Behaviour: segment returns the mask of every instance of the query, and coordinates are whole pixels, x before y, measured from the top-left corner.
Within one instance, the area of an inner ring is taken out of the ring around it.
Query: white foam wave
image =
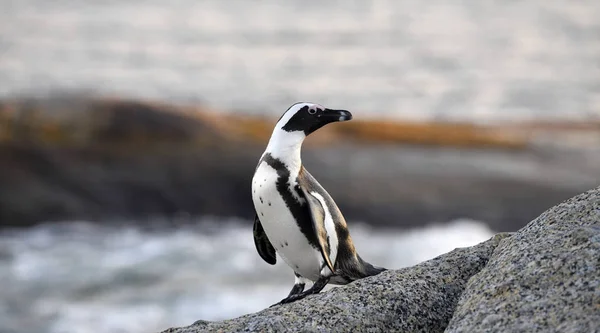
[[[0,236],[0,277],[4,286],[0,290],[0,332],[56,333],[61,332],[141,332],[158,331],[173,326],[188,325],[199,319],[212,320],[224,319],[259,310],[283,298],[292,286],[293,278],[290,270],[281,261],[275,266],[266,265],[255,252],[249,221],[218,220],[220,228],[201,228],[185,227],[175,230],[157,232],[145,231],[133,226],[116,228],[76,222],[65,224],[49,224],[27,230],[7,233]],[[456,248],[475,244],[491,237],[492,233],[484,224],[473,221],[463,220],[407,231],[373,229],[364,225],[352,224],[352,234],[361,256],[372,263],[390,268],[398,268],[418,263]]]

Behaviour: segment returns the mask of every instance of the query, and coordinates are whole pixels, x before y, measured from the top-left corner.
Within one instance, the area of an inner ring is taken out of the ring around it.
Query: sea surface
[[[477,0],[455,2],[407,0],[352,1],[200,0],[89,0],[0,0],[0,97],[41,96],[61,92],[141,98],[187,104],[203,103],[220,110],[278,115],[296,101],[311,101],[353,111],[356,117],[382,117],[416,119],[461,120],[480,122],[529,119],[600,119],[600,1],[542,0],[521,1]]]
[[[43,224],[27,230],[6,230],[0,233],[0,333],[137,333],[157,332],[175,326],[189,325],[199,319],[214,320],[230,318],[265,308],[285,297],[293,285],[293,272],[280,260],[274,267],[262,261],[255,249],[252,237],[252,220],[203,218],[192,224],[173,229],[144,230],[137,226],[103,226],[82,221]],[[435,223],[415,230],[373,229],[361,223],[350,223],[351,233],[360,255],[372,263],[390,268],[400,268],[418,263],[459,247],[474,245],[491,237],[494,233],[482,223],[469,220],[457,220],[442,224]]]

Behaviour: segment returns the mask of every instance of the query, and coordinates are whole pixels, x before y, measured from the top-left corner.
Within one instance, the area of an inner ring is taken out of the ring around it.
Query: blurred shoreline
[[[257,160],[264,148],[276,119],[240,115],[198,107],[183,107],[154,102],[111,98],[58,96],[44,99],[6,99],[0,102],[0,210],[0,226],[25,226],[47,221],[83,219],[97,221],[128,219],[142,220],[155,216],[170,218],[180,216],[234,216],[249,219],[254,215],[247,189]],[[600,181],[600,153],[600,123],[506,123],[484,126],[465,123],[381,121],[356,118],[351,122],[329,127],[308,139],[303,156],[306,166],[335,197],[348,219],[361,221],[371,225],[407,228],[459,218],[469,218],[485,221],[495,231],[515,230],[547,207],[595,185]]]

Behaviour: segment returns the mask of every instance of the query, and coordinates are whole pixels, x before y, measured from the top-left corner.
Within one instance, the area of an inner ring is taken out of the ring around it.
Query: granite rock
[[[565,201],[547,211],[511,237],[502,240],[485,268],[471,278],[446,332],[456,333],[461,332],[600,332],[600,187]]]
[[[431,333],[444,331],[453,313],[458,300],[470,278],[484,267],[496,246],[508,234],[500,234],[487,241],[472,247],[458,249],[418,265],[403,269],[386,271],[376,276],[363,279],[345,286],[341,286],[296,302],[266,309],[260,312],[243,316],[235,319],[218,322],[199,321],[188,327],[167,329],[164,333],[231,332],[424,332]]]
[[[572,198],[548,210],[515,234],[498,234],[490,240],[469,248],[458,249],[413,267],[389,271],[289,304],[266,309],[260,312],[221,322],[199,321],[188,327],[168,329],[165,333],[228,332],[519,332],[600,332],[600,187]]]

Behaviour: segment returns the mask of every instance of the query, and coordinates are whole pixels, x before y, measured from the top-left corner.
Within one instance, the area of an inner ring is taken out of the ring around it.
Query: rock
[[[544,213],[513,236],[502,241],[495,251],[487,266],[470,280],[446,332],[600,332],[600,187],[565,201]]]
[[[168,329],[162,333],[231,332],[450,332],[600,332],[600,187],[570,199],[545,212],[515,234],[499,234],[484,243],[468,248],[458,249],[413,267],[389,271],[293,303],[264,310],[260,312],[221,322],[199,321],[188,327]]]
[[[413,267],[390,271],[321,293],[293,303],[266,309],[260,312],[221,322],[213,322],[199,321],[188,327],[167,329],[164,333],[227,332],[389,332],[443,332],[466,285],[469,278],[483,268],[497,245],[507,234],[502,234],[473,247],[458,249]]]

